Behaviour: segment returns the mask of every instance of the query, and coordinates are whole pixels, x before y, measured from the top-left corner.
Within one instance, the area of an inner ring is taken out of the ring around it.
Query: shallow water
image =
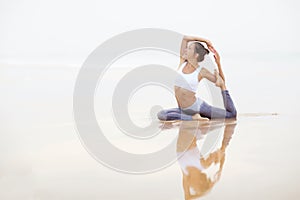
[[[7,199],[176,199],[184,199],[187,191],[183,184],[183,174],[180,164],[176,158],[161,170],[151,173],[136,175],[115,171],[100,164],[88,151],[81,142],[73,118],[72,98],[75,79],[79,68],[56,67],[1,65],[0,72],[1,101],[0,116],[2,123],[0,130],[0,199]],[[256,67],[251,66],[237,67],[246,61],[227,61],[226,74],[228,86],[238,109],[239,115],[232,137],[226,146],[223,166],[219,178],[202,197],[208,199],[299,199],[298,185],[300,172],[299,139],[299,89],[296,87],[297,83],[299,60],[291,61],[289,66],[282,70],[284,60],[274,61],[256,59]],[[167,147],[174,140],[174,145],[170,147],[175,157],[184,143],[192,138],[186,132],[202,129],[197,134],[205,133],[213,139],[211,144],[200,139],[195,141],[201,154],[206,158],[211,156],[215,161],[206,171],[204,176],[195,175],[196,179],[190,178],[190,185],[196,184],[205,188],[205,176],[214,177],[220,167],[221,154],[214,153],[221,148],[226,127],[231,125],[221,123],[216,130],[208,131],[198,126],[186,127],[186,123],[168,124],[163,130],[158,120],[154,121],[154,127],[160,131],[157,136],[147,140],[137,140],[121,133],[111,115],[110,99],[107,94],[111,94],[111,88],[105,88],[95,95],[95,114],[100,125],[109,141],[120,149],[129,153],[148,154]],[[154,104],[163,107],[175,107],[176,103],[171,94],[154,85],[133,96],[129,105],[129,115],[135,124],[144,127],[150,124],[153,117],[150,111]],[[118,79],[114,77],[107,84],[114,84]],[[124,73],[116,69],[113,74]],[[195,189],[190,189],[191,194],[195,194]],[[120,159],[120,163],[129,161]],[[229,70],[230,65],[235,70]],[[209,102],[209,95],[205,96]]]

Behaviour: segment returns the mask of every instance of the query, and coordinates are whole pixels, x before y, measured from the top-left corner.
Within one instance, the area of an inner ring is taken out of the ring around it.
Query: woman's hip
[[[199,97],[197,98],[196,99],[193,104],[187,107],[183,108],[181,108],[182,111],[187,114],[192,115],[196,114],[200,112],[200,108],[204,101],[200,98]]]

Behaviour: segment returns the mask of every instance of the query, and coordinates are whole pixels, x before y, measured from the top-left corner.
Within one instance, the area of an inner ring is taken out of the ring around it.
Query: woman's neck
[[[188,65],[189,65],[194,68],[196,69],[198,67],[198,63],[197,60],[190,60],[192,61],[188,61]]]

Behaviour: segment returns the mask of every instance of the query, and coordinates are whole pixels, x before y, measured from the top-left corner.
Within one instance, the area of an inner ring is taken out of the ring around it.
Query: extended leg
[[[200,115],[211,119],[222,118],[236,118],[237,114],[237,112],[234,105],[229,93],[228,90],[223,90],[222,93],[224,105],[225,109],[214,107],[205,102],[204,101],[200,108]]]

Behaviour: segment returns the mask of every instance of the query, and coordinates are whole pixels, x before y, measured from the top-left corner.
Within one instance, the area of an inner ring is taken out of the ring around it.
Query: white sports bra
[[[181,66],[180,67],[177,72],[178,74],[175,79],[174,84],[176,86],[186,89],[195,93],[196,93],[199,82],[198,77],[201,68],[199,65],[194,72],[187,74],[182,72],[183,69],[187,62],[183,62]]]

